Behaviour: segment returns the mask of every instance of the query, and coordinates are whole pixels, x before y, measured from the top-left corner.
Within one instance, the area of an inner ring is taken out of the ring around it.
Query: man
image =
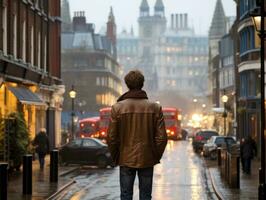
[[[243,163],[243,172],[247,174],[250,174],[251,172],[251,162],[252,160],[257,154],[256,142],[253,140],[251,136],[248,136],[244,141],[242,145],[241,146],[241,159]]]
[[[158,163],[159,163],[167,143],[167,138],[162,110],[160,104],[149,102],[146,92],[142,90],[144,82],[144,77],[140,71],[136,70],[134,71],[130,71],[124,78],[129,91],[121,96],[116,104],[112,106],[111,115],[111,120],[108,131],[107,142],[113,159],[116,165],[120,165],[120,178],[121,200],[132,200],[133,194],[133,187],[136,174],[138,174],[139,182],[139,200],[151,200],[153,172],[153,166]]]
[[[46,134],[46,130],[45,128],[41,128],[40,132],[37,134],[33,142],[33,144],[36,148],[36,152],[38,153],[39,162],[40,166],[41,171],[42,170],[44,169],[45,161],[45,157],[49,150],[49,140],[47,135]]]

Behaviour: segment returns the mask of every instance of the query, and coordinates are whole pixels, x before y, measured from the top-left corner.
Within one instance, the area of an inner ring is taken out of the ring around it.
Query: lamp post
[[[261,47],[260,48],[260,54],[261,68],[260,73],[261,83],[260,88],[261,86],[261,125],[260,134],[261,154],[261,165],[259,171],[259,186],[258,190],[259,194],[259,199],[264,199],[266,198],[265,171],[265,75],[264,54],[264,43],[266,35],[265,28],[265,15],[264,4],[265,6],[264,0],[260,0],[260,4],[259,8],[261,9],[257,9],[251,14],[253,21],[254,25],[258,34],[260,38]]]
[[[226,108],[226,104],[228,100],[228,96],[227,95],[223,95],[222,97],[222,101],[224,104],[224,110],[223,114],[224,122],[224,134],[226,137],[226,121],[227,115]]]
[[[69,95],[70,97],[72,102],[70,103],[72,103],[71,110],[71,140],[74,139],[74,119],[75,115],[74,108],[74,101],[76,97],[76,91],[74,89],[74,85],[72,85],[72,88],[70,92],[69,91]]]

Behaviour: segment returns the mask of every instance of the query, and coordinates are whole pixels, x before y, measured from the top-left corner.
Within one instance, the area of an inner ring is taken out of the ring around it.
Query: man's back
[[[132,200],[133,196],[133,187],[136,174],[138,174],[140,192],[139,193],[140,200],[151,200],[153,173],[153,166],[159,162],[161,158],[167,143],[167,138],[162,110],[160,105],[149,101],[146,92],[142,90],[144,83],[144,76],[139,70],[132,70],[124,78],[129,91],[120,96],[117,103],[112,107],[110,124],[108,129],[107,142],[114,162],[120,166],[120,180],[121,200]]]
[[[112,118],[116,120],[116,124],[117,130],[115,131],[119,133],[118,137],[120,142],[119,148],[120,156],[119,154],[118,164],[124,166],[139,168],[150,167],[158,163],[160,159],[162,154],[160,146],[165,146],[166,142],[166,137],[165,130],[161,108],[157,103],[153,103],[146,99],[126,99],[115,104],[112,109]]]

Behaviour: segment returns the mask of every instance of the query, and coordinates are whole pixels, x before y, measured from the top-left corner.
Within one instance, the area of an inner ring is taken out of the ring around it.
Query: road
[[[152,195],[154,200],[187,200],[192,199],[199,200],[216,199],[211,187],[209,180],[207,168],[204,161],[201,156],[194,153],[190,141],[169,141],[160,164],[155,166],[153,187],[153,191]],[[111,169],[83,168],[70,176],[75,179],[76,183],[56,198],[58,200],[118,200],[120,195],[119,180],[119,168]],[[138,184],[137,178],[134,187],[134,199],[138,199]]]

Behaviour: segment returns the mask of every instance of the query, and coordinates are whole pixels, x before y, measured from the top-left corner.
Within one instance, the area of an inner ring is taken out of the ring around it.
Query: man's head
[[[46,128],[40,128],[40,132],[42,133],[46,133]]]
[[[131,90],[141,90],[144,84],[144,77],[142,73],[140,72],[142,71],[137,70],[133,70],[129,72],[124,78],[126,84],[130,91]]]

